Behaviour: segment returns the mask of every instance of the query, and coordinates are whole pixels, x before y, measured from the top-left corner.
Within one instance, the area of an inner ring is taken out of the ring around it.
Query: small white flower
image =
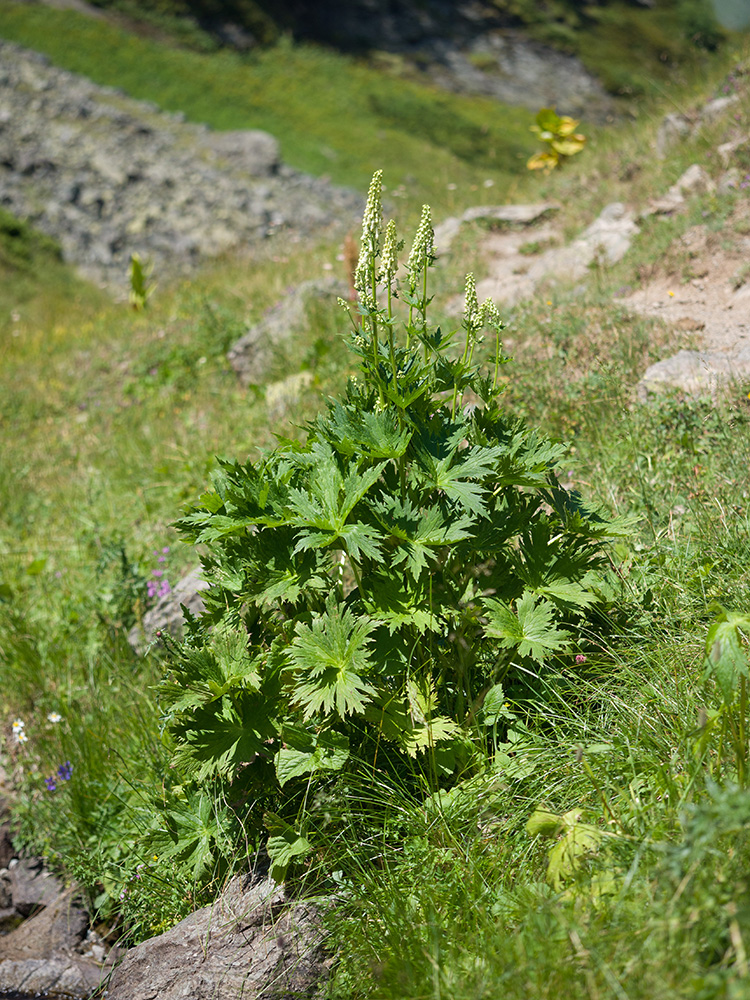
[[[24,731],[25,727],[24,721],[17,717],[12,724],[12,730],[14,735]]]
[[[47,719],[50,723],[56,724],[62,722],[62,716],[56,712],[52,712],[48,714]]]
[[[28,742],[28,737],[24,730],[21,729],[14,733],[15,737],[16,743],[21,744]]]

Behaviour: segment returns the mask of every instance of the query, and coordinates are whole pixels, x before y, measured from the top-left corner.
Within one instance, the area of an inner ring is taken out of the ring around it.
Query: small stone
[[[658,129],[655,141],[655,152],[658,159],[663,160],[675,146],[689,135],[691,127],[689,119],[684,115],[676,113],[672,113],[665,116]]]
[[[719,118],[740,101],[740,97],[736,94],[716,98],[708,102],[701,110],[699,116],[699,123],[710,123]]]
[[[741,182],[741,174],[738,168],[732,167],[725,171],[721,176],[718,182],[717,189],[718,194],[723,195],[731,193],[739,190]]]

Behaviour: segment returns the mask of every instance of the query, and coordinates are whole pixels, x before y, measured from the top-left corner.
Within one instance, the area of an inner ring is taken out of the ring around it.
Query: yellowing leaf
[[[558,156],[553,153],[547,152],[540,152],[532,156],[527,162],[527,168],[531,170],[543,169],[550,170],[555,168],[558,164],[559,160]]]

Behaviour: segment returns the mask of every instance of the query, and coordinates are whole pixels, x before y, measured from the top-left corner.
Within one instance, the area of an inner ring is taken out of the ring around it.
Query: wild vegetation
[[[357,275],[360,309],[315,304],[297,342],[277,346],[271,380],[304,370],[311,380],[271,430],[267,384],[240,389],[224,357],[229,346],[291,283],[344,267],[339,246],[279,247],[274,261],[225,261],[185,284],[157,287],[137,311],[76,279],[51,242],[12,219],[0,218],[1,445],[0,624],[4,764],[19,792],[14,810],[19,842],[86,887],[92,908],[131,942],[153,935],[216,894],[229,874],[266,858],[298,893],[337,894],[329,928],[337,959],[329,997],[744,997],[750,913],[748,882],[747,702],[750,565],[748,386],[734,385],[716,398],[638,400],[633,389],[647,363],[674,346],[675,333],[624,310],[616,293],[665,266],[676,236],[697,221],[719,234],[736,224],[743,189],[693,198],[682,217],[646,224],[629,255],[614,268],[599,264],[577,289],[558,285],[499,315],[476,302],[467,271],[481,275],[480,226],[468,226],[437,267],[422,198],[429,194],[435,218],[489,197],[561,200],[563,224],[572,234],[614,196],[644,200],[710,149],[719,133],[706,129],[655,169],[648,146],[663,105],[612,134],[587,127],[584,153],[548,176],[526,173],[534,123],[517,112],[520,157],[490,168],[427,136],[382,143],[386,207],[419,234],[405,255],[393,227],[381,228],[379,182],[371,190]],[[186,643],[132,653],[126,632],[199,555],[213,584],[206,617],[190,623]],[[135,38],[110,50],[107,82],[137,87],[123,53],[151,54],[150,89],[165,96],[212,64]],[[0,33],[94,68],[95,44],[66,49],[58,12],[7,4],[0,13]],[[287,43],[286,88],[301,110],[308,73],[325,68],[354,95],[369,71],[352,61]],[[735,50],[669,99],[688,104],[733,86],[747,107],[747,52]],[[345,150],[339,127],[321,119],[315,144],[288,125],[286,155],[312,170],[326,128],[333,148]],[[360,184],[369,158],[352,135],[340,177]],[[222,54],[215,95],[241,80],[239,63]],[[461,98],[463,120],[481,122],[488,104]],[[413,88],[415,108],[451,100]],[[371,103],[350,128],[378,128]],[[184,94],[186,113],[202,115],[198,89]],[[467,299],[462,322],[447,307],[460,289]],[[232,125],[271,123],[238,115]]]

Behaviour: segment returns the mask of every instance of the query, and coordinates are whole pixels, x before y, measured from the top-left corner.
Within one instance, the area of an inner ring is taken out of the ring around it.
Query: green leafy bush
[[[175,762],[197,781],[224,785],[248,829],[259,833],[263,810],[276,877],[311,849],[306,823],[325,789],[349,771],[409,784],[417,794],[428,794],[486,766],[488,745],[505,717],[504,700],[530,697],[539,673],[573,665],[584,636],[601,622],[613,592],[605,577],[604,539],[627,530],[559,486],[553,471],[565,448],[508,416],[500,406],[501,322],[493,303],[478,304],[473,276],[467,276],[462,350],[452,359],[445,350],[453,338],[428,325],[428,272],[434,258],[430,210],[425,206],[402,283],[396,281],[400,242],[393,222],[382,228],[380,171],[370,186],[355,282],[361,304],[351,345],[360,362],[360,374],[310,427],[305,443],[285,441],[258,462],[221,461],[211,488],[177,525],[188,540],[207,549],[202,563],[210,584],[204,617],[190,621],[187,641],[173,648],[172,668],[160,691],[175,746]],[[486,374],[475,360],[485,327],[495,330],[494,363]],[[396,299],[405,307],[403,344],[396,343]]]

